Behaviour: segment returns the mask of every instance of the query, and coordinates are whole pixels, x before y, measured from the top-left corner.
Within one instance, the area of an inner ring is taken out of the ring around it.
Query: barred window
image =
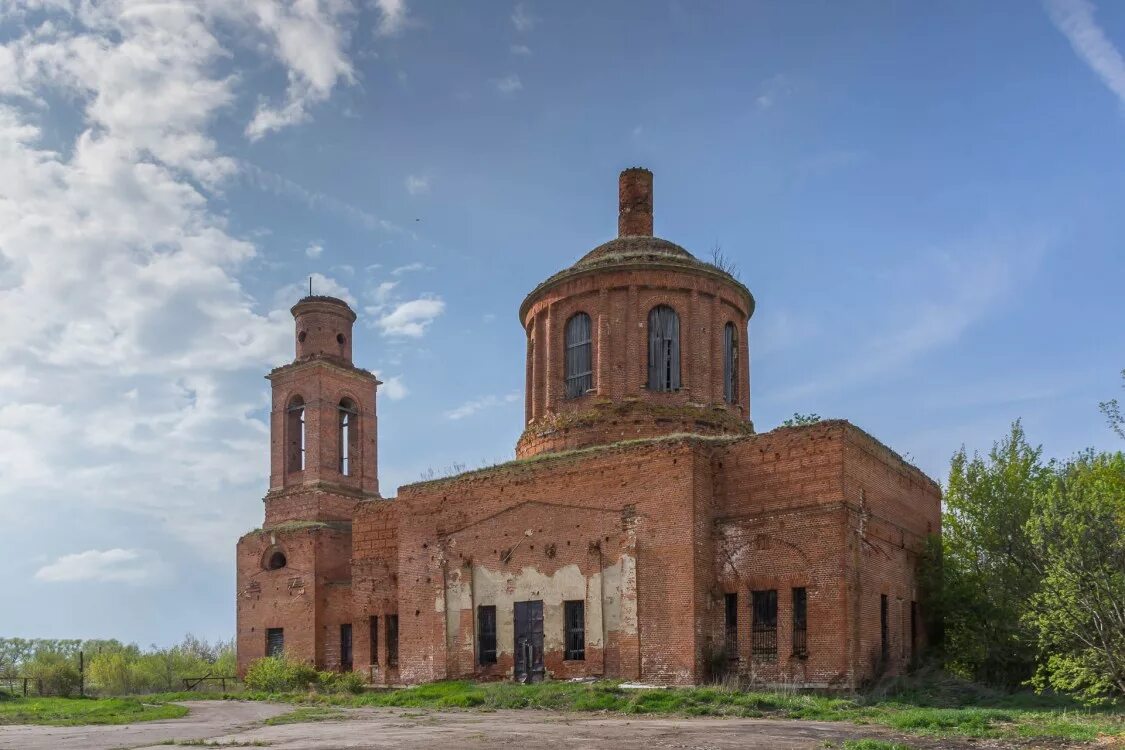
[[[674,391],[680,389],[680,334],[679,317],[675,310],[664,304],[651,309],[648,317],[649,337],[648,360],[648,389],[656,391]]]
[[[568,319],[565,328],[565,381],[567,398],[577,398],[593,388],[592,357],[592,336],[590,316],[582,311]]]
[[[728,322],[724,328],[724,399],[730,403],[738,403],[738,342],[736,329],[733,323]]]
[[[725,598],[725,649],[729,660],[738,660],[738,593],[726,593]]]
[[[772,590],[752,591],[752,654],[760,656],[777,656],[777,590]]]
[[[805,656],[807,652],[807,590],[803,587],[794,587],[792,591],[792,612],[793,619],[792,640],[793,654],[799,656]]]
[[[298,395],[292,397],[288,405],[286,415],[286,439],[288,444],[287,463],[287,471],[292,472],[305,470],[306,445],[305,418],[305,403],[303,398]]]
[[[358,410],[354,402],[346,398],[341,400],[338,406],[339,418],[339,472],[346,477],[352,474],[352,460],[358,446],[357,434],[358,430]]]
[[[280,657],[284,655],[284,628],[266,628],[266,656],[271,657]]]
[[[491,605],[479,605],[478,610],[478,664],[493,664],[497,662],[496,615],[496,607]]]
[[[585,623],[584,614],[584,602],[580,600],[564,602],[565,644],[565,660],[584,660]]]
[[[370,616],[369,621],[370,658],[370,663],[374,665],[378,664],[378,616]]]

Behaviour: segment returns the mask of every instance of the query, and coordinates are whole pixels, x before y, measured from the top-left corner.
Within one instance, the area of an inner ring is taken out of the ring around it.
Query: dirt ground
[[[256,702],[202,701],[185,703],[191,714],[181,719],[114,726],[80,727],[0,726],[0,749],[14,750],[165,750],[174,741],[212,747],[268,747],[277,750],[341,750],[347,748],[544,748],[636,750],[725,750],[729,749],[808,750],[842,746],[844,740],[868,737],[899,741],[912,748],[984,748],[990,745],[906,738],[881,728],[829,722],[710,718],[642,718],[535,711],[455,712],[400,709],[347,709],[331,720],[272,726],[263,726],[264,719],[292,711],[294,706]]]

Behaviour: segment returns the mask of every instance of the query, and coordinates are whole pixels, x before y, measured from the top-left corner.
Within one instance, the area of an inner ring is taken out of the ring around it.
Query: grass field
[[[880,695],[838,696],[742,690],[717,686],[630,690],[613,681],[585,683],[558,682],[524,685],[508,682],[477,683],[466,681],[438,682],[405,689],[366,692],[358,695],[305,693],[268,694],[247,692],[222,696],[212,693],[181,693],[122,699],[37,699],[0,701],[0,723],[82,724],[87,723],[114,723],[181,716],[186,709],[168,704],[172,700],[216,698],[271,700],[294,704],[298,709],[272,723],[339,719],[337,707],[401,707],[423,709],[462,709],[486,712],[501,709],[545,709],[576,712],[604,712],[631,715],[727,716],[839,721],[886,726],[905,733],[925,736],[1019,740],[1035,739],[1081,742],[1109,736],[1125,741],[1125,713],[1120,708],[1088,709],[1063,697],[1028,694],[1006,695],[951,679],[933,678],[900,684]],[[879,746],[854,745],[857,750]]]
[[[1062,698],[1042,697],[1026,694],[1008,696],[974,692],[907,691],[892,697],[838,697],[804,694],[748,691],[715,687],[626,690],[613,680],[591,683],[550,682],[527,686],[508,682],[483,683],[447,681],[410,688],[349,695],[293,694],[277,695],[245,694],[241,697],[280,700],[311,707],[404,707],[424,709],[469,709],[483,711],[502,709],[545,709],[576,712],[599,711],[626,714],[701,716],[729,716],[836,721],[883,725],[906,733],[939,737],[963,737],[1001,739],[1052,739],[1088,742],[1102,736],[1125,737],[1125,714],[1118,710],[1089,710]]]
[[[11,724],[34,724],[64,726],[99,724],[122,724],[143,721],[178,718],[186,715],[189,711],[184,707],[161,702],[152,702],[146,698],[28,698],[20,697],[0,700],[0,726]]]

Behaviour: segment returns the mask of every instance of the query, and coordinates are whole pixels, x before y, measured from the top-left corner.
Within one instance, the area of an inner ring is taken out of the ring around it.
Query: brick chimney
[[[649,170],[639,167],[632,167],[621,172],[619,179],[619,236],[653,236],[653,175]]]

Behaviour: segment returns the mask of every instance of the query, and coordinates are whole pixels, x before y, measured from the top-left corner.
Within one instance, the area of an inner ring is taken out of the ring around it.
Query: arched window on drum
[[[592,333],[590,315],[580,311],[568,319],[565,328],[565,392],[567,398],[575,398],[584,395],[593,388],[592,351]]]

